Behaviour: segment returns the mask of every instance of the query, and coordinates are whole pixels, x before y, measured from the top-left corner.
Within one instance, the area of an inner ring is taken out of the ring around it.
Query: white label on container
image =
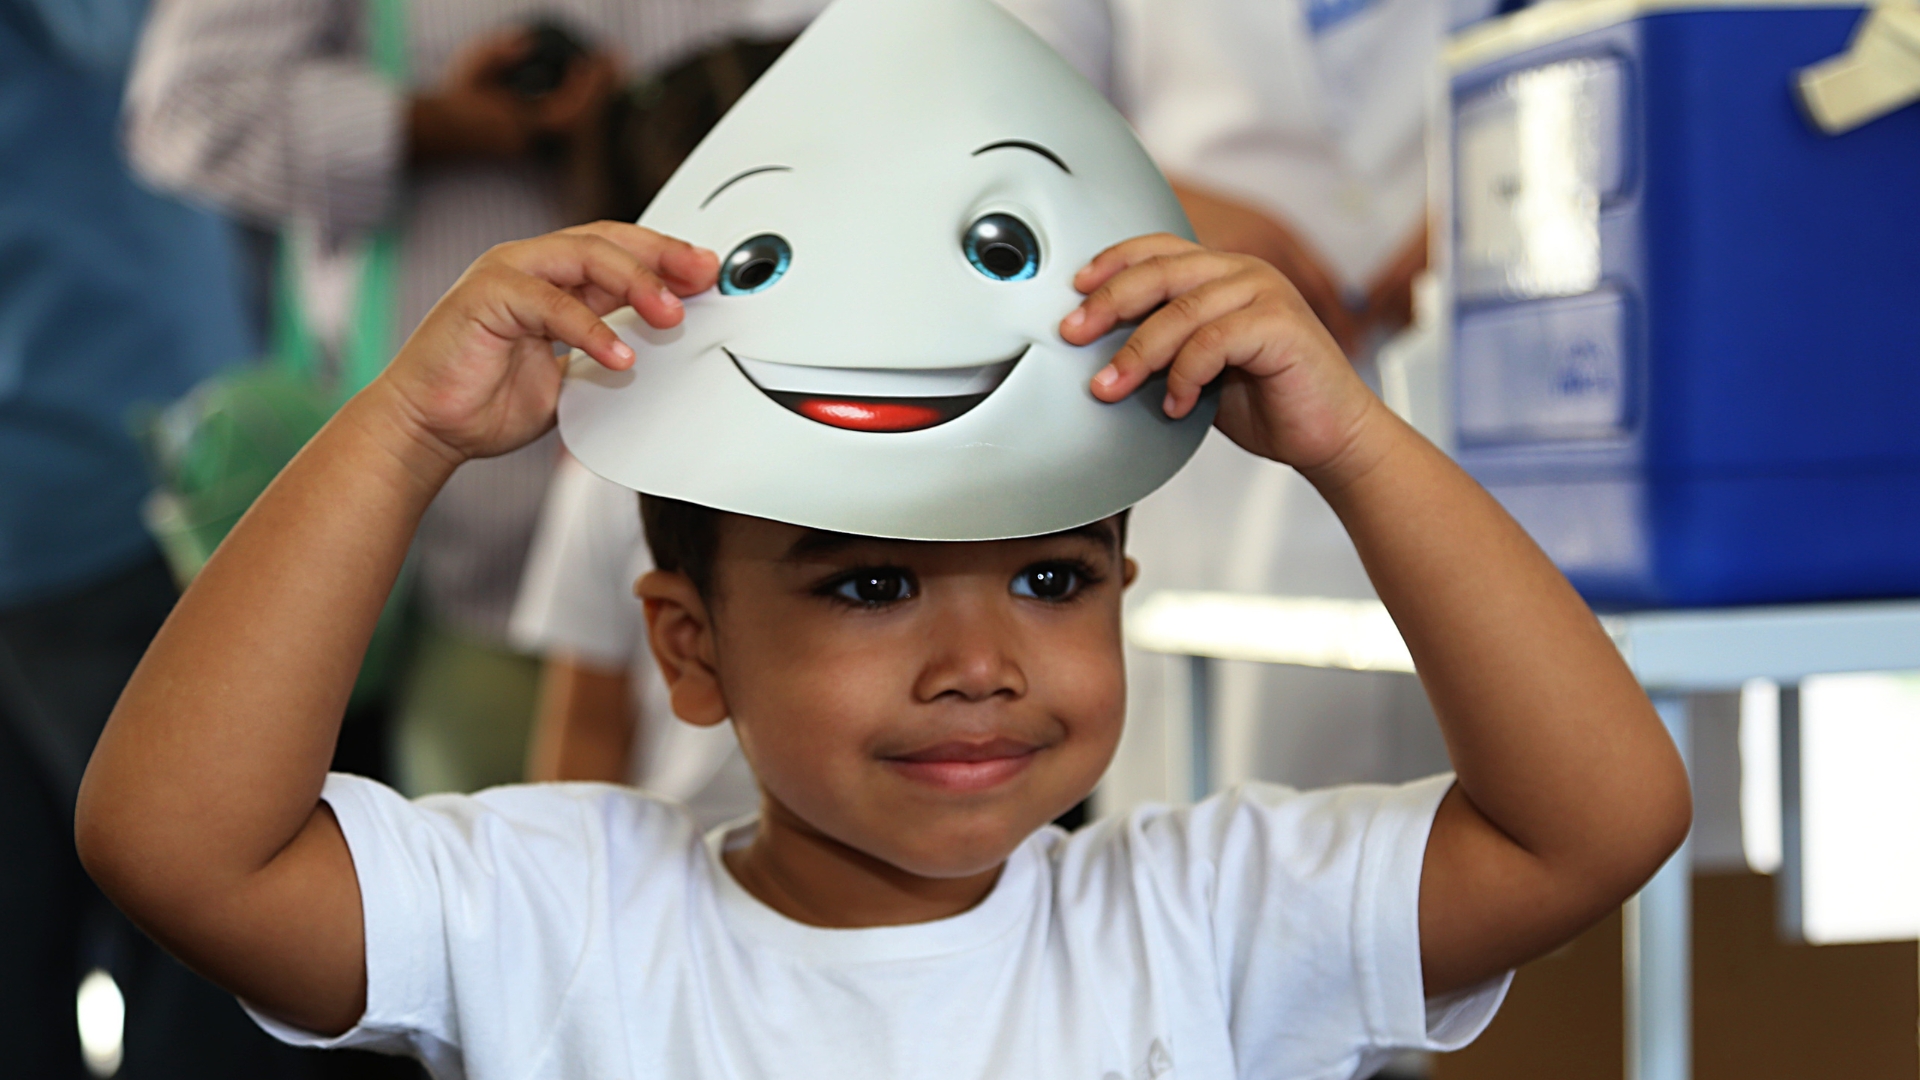
[[[1599,216],[1602,199],[1620,186],[1622,169],[1621,137],[1625,82],[1624,62],[1610,57],[1565,60],[1514,73],[1460,104],[1457,115],[1456,167],[1458,289],[1462,299],[1524,298],[1575,295],[1597,288],[1601,270]]]

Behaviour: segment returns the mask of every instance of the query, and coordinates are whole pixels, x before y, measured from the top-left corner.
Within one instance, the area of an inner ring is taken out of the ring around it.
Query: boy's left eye
[[[1079,570],[1068,564],[1042,564],[1024,569],[1014,576],[1009,588],[1014,595],[1048,601],[1064,600],[1078,592],[1085,582]]]

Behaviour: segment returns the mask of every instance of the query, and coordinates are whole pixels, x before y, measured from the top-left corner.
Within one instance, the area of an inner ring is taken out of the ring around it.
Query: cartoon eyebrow
[[[779,171],[793,171],[791,166],[767,165],[748,169],[731,177],[722,183],[699,204],[699,209],[703,209],[709,204],[722,192],[739,181],[756,174]]]
[[[974,151],[971,156],[978,156],[989,151],[1000,149],[1022,149],[1030,151],[1046,158],[1070,176],[1073,172],[1059,156],[1042,145],[1024,140],[1002,140],[984,146]]]

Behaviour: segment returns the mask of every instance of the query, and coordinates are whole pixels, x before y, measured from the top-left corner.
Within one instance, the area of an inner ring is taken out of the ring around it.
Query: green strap
[[[403,0],[366,0],[369,4],[369,44],[370,56],[375,68],[399,86],[406,87],[410,74],[407,51],[408,35],[407,16]]]
[[[371,238],[362,267],[353,323],[346,338],[341,359],[341,373],[345,392],[350,394],[364,387],[379,375],[391,358],[394,347],[394,329],[398,284],[399,245],[396,230],[388,226],[377,230]]]
[[[358,391],[377,377],[390,359],[394,341],[399,278],[399,240],[397,228],[390,221],[374,230],[368,237],[349,326],[342,342],[338,378],[342,398]],[[274,304],[274,356],[279,364],[303,374],[318,377],[320,349],[302,299],[299,261],[291,239],[283,233],[279,243]],[[369,58],[376,69],[404,93],[409,80],[407,15],[404,0],[367,0]]]
[[[274,362],[294,372],[311,378],[317,376],[319,365],[318,344],[307,322],[300,296],[300,269],[294,243],[284,230],[277,243],[273,280],[271,356]]]
[[[365,386],[385,368],[394,346],[395,314],[399,292],[399,243],[398,230],[391,221],[371,236],[356,299],[355,319],[342,356],[342,371],[349,393]],[[409,84],[407,15],[404,0],[368,0],[370,21],[369,45],[372,64],[404,93]]]

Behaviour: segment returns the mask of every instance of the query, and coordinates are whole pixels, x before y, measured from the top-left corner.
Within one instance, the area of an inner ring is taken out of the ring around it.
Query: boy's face
[[[756,518],[723,516],[706,632],[714,694],[705,719],[724,707],[768,798],[808,828],[912,874],[945,879],[996,867],[1025,837],[1088,795],[1111,759],[1121,731],[1124,699],[1120,600],[1132,567],[1120,554],[1116,518],[1052,536],[1006,541],[947,543],[888,541],[817,532]],[[676,685],[676,712],[688,712]]]

